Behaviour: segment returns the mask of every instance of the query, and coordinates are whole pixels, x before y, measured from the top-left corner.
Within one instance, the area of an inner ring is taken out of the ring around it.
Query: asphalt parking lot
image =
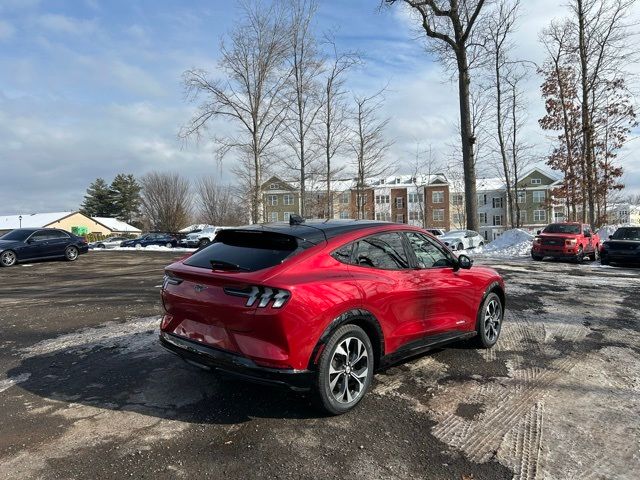
[[[539,479],[543,478],[636,479],[640,467],[640,269],[621,269],[553,262],[535,263],[528,259],[480,260],[497,268],[505,277],[507,288],[507,316],[497,348],[483,352],[464,345],[452,345],[377,374],[373,388],[357,409],[341,417],[322,417],[301,394],[225,380],[181,362],[158,346],[159,291],[163,267],[182,254],[155,252],[91,252],[74,263],[42,262],[0,270],[0,478],[302,478]]]

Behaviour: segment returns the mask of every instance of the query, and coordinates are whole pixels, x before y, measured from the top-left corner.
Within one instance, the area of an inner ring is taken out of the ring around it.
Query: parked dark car
[[[609,236],[609,240],[604,242],[601,247],[600,254],[601,265],[609,265],[610,263],[621,264],[640,264],[640,227],[622,227],[617,229],[613,235]]]
[[[22,261],[56,258],[63,258],[69,261],[75,261],[80,254],[88,253],[88,245],[85,239],[59,229],[26,229],[13,230],[0,237],[0,267],[10,267]]]
[[[356,406],[370,386],[374,370],[453,341],[474,338],[477,346],[490,349],[499,339],[505,305],[504,283],[497,271],[484,267],[472,267],[472,260],[463,254],[457,257],[444,244],[420,228],[384,222],[325,220],[292,225],[276,223],[222,230],[208,246],[166,268],[162,291],[164,314],[161,324],[161,344],[191,363],[259,382],[286,385],[296,390],[314,390],[314,399],[331,414],[343,413]]]
[[[171,234],[163,233],[148,233],[137,238],[124,241],[119,245],[122,247],[133,247],[137,248],[146,247],[152,245],[165,246],[169,248],[174,248],[177,246],[178,242],[177,238]]]

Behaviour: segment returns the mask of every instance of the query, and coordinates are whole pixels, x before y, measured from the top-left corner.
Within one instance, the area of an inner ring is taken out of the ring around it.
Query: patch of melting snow
[[[125,322],[111,322],[95,327],[90,327],[78,330],[78,331],[42,341],[21,350],[21,357],[26,358],[58,352],[63,350],[76,353],[90,350],[94,348],[117,348],[119,353],[123,354],[142,353],[158,353],[153,347],[156,346],[160,319],[156,316],[137,319]]]
[[[23,373],[13,377],[9,377],[0,381],[0,392],[3,392],[8,389],[15,385],[23,382],[29,379],[31,375],[30,373]]]

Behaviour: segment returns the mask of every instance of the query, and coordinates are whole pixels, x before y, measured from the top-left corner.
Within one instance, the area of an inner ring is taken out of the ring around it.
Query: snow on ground
[[[165,246],[151,245],[139,248],[133,247],[116,247],[105,249],[92,249],[91,251],[97,252],[116,251],[131,251],[154,252],[193,252],[197,249],[193,248],[177,247],[173,248],[169,248]]]
[[[529,256],[534,236],[531,234],[521,229],[514,229],[503,232],[501,236],[484,246],[469,250],[465,250],[455,253],[473,256],[482,256],[501,257],[508,258],[512,257]]]

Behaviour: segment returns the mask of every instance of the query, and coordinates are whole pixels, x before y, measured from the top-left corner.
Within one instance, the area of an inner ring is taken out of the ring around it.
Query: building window
[[[533,202],[536,203],[543,203],[545,200],[545,191],[533,191]]]
[[[362,206],[366,204],[367,203],[367,199],[366,194],[359,194],[358,197],[358,205]]]
[[[544,210],[534,210],[534,222],[542,222],[546,221],[546,211]]]
[[[423,212],[421,211],[410,211],[409,214],[409,220],[415,220],[413,221],[422,220],[423,218]]]
[[[531,185],[540,185],[541,183],[541,179],[539,178],[531,178],[531,182],[530,180]]]
[[[478,214],[478,220],[481,225],[486,225],[487,223],[487,213],[485,212]]]
[[[555,212],[554,214],[554,218],[556,222],[560,222],[564,220],[564,213],[562,212]]]
[[[527,211],[521,210],[520,213],[520,223],[522,224],[526,224],[527,222]]]
[[[493,218],[493,225],[496,226],[502,226],[503,222],[503,216],[501,215],[494,215]]]
[[[273,206],[277,206],[278,204],[278,196],[276,195],[268,195],[267,197],[267,201],[268,205]]]
[[[269,221],[272,222],[277,222],[278,220],[278,212],[270,212],[269,215]]]
[[[460,206],[458,205],[463,205],[464,201],[464,195],[460,193],[454,193],[452,197],[452,204],[455,205]]]
[[[350,191],[345,191],[341,193],[340,198],[340,203],[345,204],[349,204],[350,200]]]
[[[285,221],[289,221],[292,214],[293,216],[294,212],[284,212],[283,216],[283,220]]]
[[[348,219],[349,217],[349,212],[347,211],[341,211],[340,214],[340,219]]]
[[[388,195],[377,195],[375,198],[376,205],[377,204],[389,204],[390,202],[390,196]]]
[[[283,204],[286,205],[293,205],[294,203],[294,196],[291,194],[285,194],[283,197]]]
[[[274,183],[273,183],[269,185],[269,189],[274,190],[278,189],[278,184]]]
[[[478,202],[477,200],[478,206],[482,206],[486,205],[487,201],[487,197],[486,194],[478,194]]]
[[[439,203],[444,203],[444,191],[433,191],[432,194],[432,203],[436,204]]]
[[[423,203],[424,199],[423,194],[419,193],[409,193],[408,196],[408,203]]]
[[[403,208],[404,206],[404,198],[402,197],[397,197],[395,198],[396,208]]]
[[[494,197],[493,196],[492,201],[493,208],[503,208],[503,198],[501,197]]]
[[[463,224],[465,220],[464,218],[464,214],[460,213],[455,213],[454,215],[453,213],[452,219],[453,223],[458,224]]]
[[[434,209],[433,211],[433,215],[432,217],[434,222],[443,222],[444,220],[444,209]]]
[[[397,214],[396,217],[396,223],[404,223],[404,215],[402,214]]]
[[[517,196],[517,200],[519,204],[525,203],[526,201],[526,191],[519,190]]]
[[[376,215],[376,220],[383,221],[390,221],[390,213],[388,212],[377,212]]]

